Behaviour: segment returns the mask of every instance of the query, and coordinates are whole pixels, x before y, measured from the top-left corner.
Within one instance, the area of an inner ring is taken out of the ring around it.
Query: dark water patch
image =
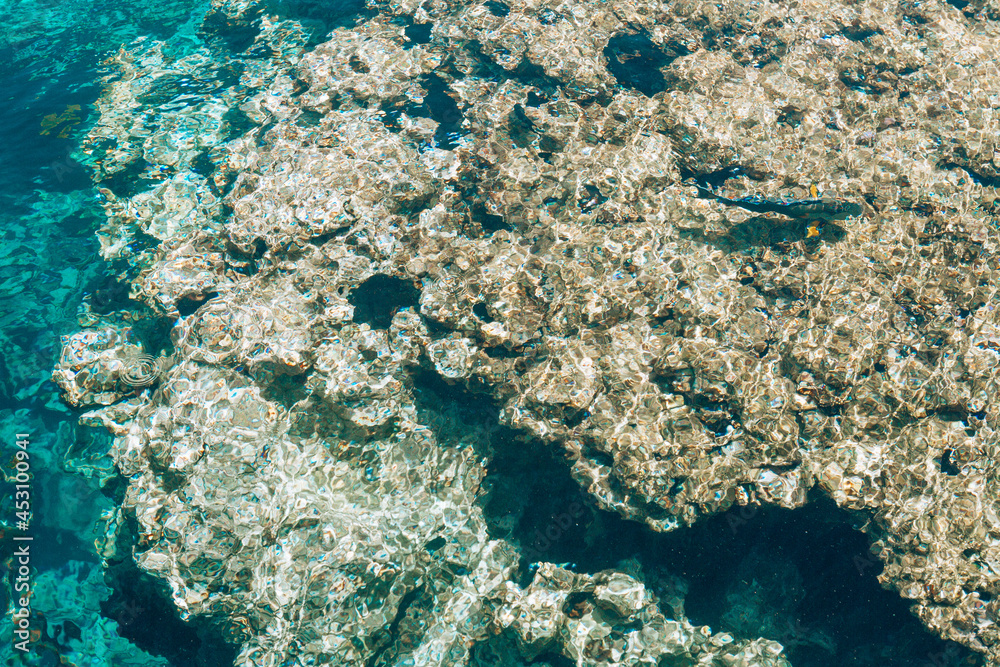
[[[217,295],[217,292],[209,292],[204,294],[188,296],[179,300],[176,305],[178,311],[183,318],[193,314],[206,302]]]
[[[769,636],[783,643],[795,667],[825,667],[830,664],[877,665],[881,667],[919,665],[930,661],[930,656],[950,652],[975,660],[970,652],[931,635],[909,611],[909,602],[878,584],[877,577],[883,566],[870,553],[870,538],[853,527],[850,516],[825,497],[795,511],[771,507],[733,509],[688,530],[653,541],[655,552],[646,551],[646,558],[664,563],[667,567],[684,575],[691,584],[686,609],[695,623],[709,623],[715,630],[731,630],[738,634]]]
[[[870,538],[855,528],[855,518],[820,496],[798,511],[774,507],[738,507],[669,533],[656,533],[642,525],[596,508],[572,479],[559,451],[524,439],[516,433],[500,429],[492,439],[494,451],[483,486],[484,515],[492,535],[518,544],[523,554],[519,583],[527,586],[533,575],[532,561],[549,561],[589,573],[617,567],[621,560],[637,557],[647,573],[667,573],[682,577],[689,585],[684,608],[692,622],[744,638],[765,637],[781,642],[795,667],[828,667],[833,664],[860,667],[907,667],[934,663],[934,656],[953,655],[955,664],[978,665],[972,652],[930,634],[909,610],[909,602],[879,584],[877,577],[884,566],[870,554]]]
[[[121,310],[125,310],[137,305],[129,296],[129,288],[127,284],[118,280],[112,275],[104,274],[98,276],[85,286],[85,291],[90,293],[90,307],[96,314],[107,314]]]
[[[420,291],[412,281],[382,274],[376,274],[363,282],[351,291],[347,301],[355,308],[353,320],[356,323],[365,323],[375,329],[388,329],[395,314],[402,308],[419,309]]]
[[[966,173],[972,181],[978,185],[995,188],[1000,187],[1000,177],[993,176],[981,173],[968,166],[952,162],[947,161],[939,163],[938,167],[944,169],[960,169]]]
[[[506,221],[502,216],[490,213],[486,205],[478,195],[475,189],[470,187],[463,192],[463,199],[467,202],[471,202],[468,209],[470,222],[474,225],[479,225],[485,235],[490,236],[500,230],[514,231],[515,227]]]
[[[939,466],[942,472],[947,475],[952,476],[958,475],[961,471],[961,469],[955,465],[952,459],[954,452],[952,449],[946,449],[943,453],[939,460]]]
[[[483,4],[493,16],[500,17],[506,17],[510,12],[510,7],[504,3],[497,0],[488,0]]]
[[[309,46],[313,46],[324,41],[331,31],[337,28],[349,28],[377,15],[376,11],[368,7],[365,0],[272,0],[268,4],[268,13],[276,15],[280,18],[298,20],[310,33]]]
[[[180,620],[176,606],[171,599],[169,586],[165,582],[140,571],[131,558],[116,564],[108,564],[105,570],[105,582],[113,591],[111,596],[101,604],[101,615],[117,622],[119,635],[148,653],[166,658],[173,667],[226,667],[234,664],[238,647],[225,642],[219,629],[203,619],[187,622]]]
[[[497,347],[483,347],[482,349],[485,354],[492,359],[508,359],[520,357],[521,355],[503,346],[499,346]]]
[[[66,240],[74,246],[84,245],[92,250],[91,255],[96,255],[99,248],[99,244],[94,234],[104,219],[103,212],[99,207],[95,206],[89,210],[75,211],[67,215],[53,219],[53,225],[59,230],[62,240]],[[57,253],[56,257],[65,258],[65,253]]]
[[[491,456],[498,438],[503,439],[510,431],[499,424],[500,406],[487,392],[485,386],[475,380],[471,381],[472,389],[466,383],[455,381],[442,376],[434,370],[420,369],[412,375],[412,386],[415,405],[420,423],[428,425],[440,443],[463,446],[470,442],[479,457],[487,458]]]
[[[503,433],[510,430],[499,426],[499,407],[488,395],[470,390],[465,384],[444,378],[435,371],[421,370],[413,375],[415,402],[418,412],[422,412],[429,416],[428,421],[434,421],[433,415],[449,411],[453,412],[452,418],[464,424],[485,429],[491,432]]]
[[[447,150],[455,148],[459,139],[467,134],[462,125],[464,117],[456,101],[449,93],[450,89],[446,81],[436,74],[432,73],[421,77],[420,82],[427,92],[422,103],[417,104],[405,98],[395,101],[384,101],[380,106],[383,124],[389,129],[395,132],[402,131],[401,116],[430,118],[438,123],[433,140],[438,147]]]
[[[50,64],[47,60],[33,60],[20,52],[17,56],[17,65],[5,68],[0,79],[4,85],[0,98],[0,109],[11,115],[5,117],[4,136],[11,139],[26,139],[38,135],[41,128],[41,119],[48,114],[59,114],[72,105],[79,105],[81,109],[87,109],[101,92],[95,81],[97,69],[97,61],[72,63],[63,70],[58,78],[51,77]]]
[[[248,117],[244,111],[237,106],[232,106],[227,111],[222,118],[224,138],[224,143],[243,136],[249,131],[259,125]]]
[[[516,69],[512,72],[505,69],[496,63],[491,56],[486,54],[482,48],[482,44],[474,40],[466,45],[469,54],[473,56],[477,65],[469,75],[475,77],[502,83],[514,78],[546,95],[549,100],[556,98],[563,87],[563,83],[558,79],[547,74],[542,67],[534,64],[528,59],[524,58]],[[464,72],[454,71],[455,77],[462,77],[467,76]]]
[[[561,456],[549,446],[504,427],[498,427],[491,439],[493,452],[487,467],[487,474],[482,484],[484,494],[479,501],[492,537],[507,539],[520,547],[522,557],[518,567],[521,580],[530,582],[535,564],[544,561],[557,563],[574,562],[591,548],[588,541],[597,535],[591,530],[595,525],[596,512],[590,499],[570,476]]]
[[[863,24],[858,18],[853,21],[840,30],[840,34],[848,39],[855,42],[861,42],[877,34],[883,34],[882,30],[876,26],[870,26]]]
[[[568,410],[565,420],[566,428],[573,429],[580,425],[583,421],[591,416],[591,413],[585,409],[579,409],[574,413]]]
[[[405,37],[410,41],[404,48],[408,49],[417,44],[426,44],[431,42],[431,36],[433,23],[419,23],[410,23],[405,27],[404,32]]]
[[[175,323],[169,318],[150,313],[148,316],[138,319],[133,325],[133,333],[137,337],[146,353],[154,356],[169,355],[173,354],[174,349],[170,334]]]
[[[525,148],[529,146],[536,140],[538,135],[534,131],[534,122],[526,115],[524,106],[520,104],[516,104],[507,119],[508,123],[508,131],[511,139],[518,148]]]
[[[487,635],[486,639],[476,643],[469,651],[469,667],[504,667],[514,665],[521,665],[543,667],[575,667],[578,663],[557,652],[546,651],[535,655],[530,660],[522,655],[523,650],[514,632],[508,631],[498,635]],[[673,667],[667,663],[661,662],[656,667]],[[608,664],[602,662],[585,662],[581,664]]]
[[[254,250],[253,257],[255,260],[259,260],[263,258],[266,253],[269,249],[266,243],[263,239],[258,237],[259,238],[255,238],[252,245]]]
[[[657,93],[666,89],[666,83],[660,68],[664,67],[678,57],[687,54],[687,49],[677,52],[667,52],[657,45],[644,33],[617,35],[611,38],[604,50],[604,54],[607,59],[609,71],[620,85],[637,90],[650,97]]]
[[[385,637],[395,638],[395,641],[388,641],[366,660],[364,667],[388,667],[399,663],[400,653],[407,653],[410,647],[419,645],[426,631],[426,625],[412,622],[403,623],[411,609],[416,612],[418,607],[425,613],[434,607],[434,596],[427,593],[427,585],[422,583],[404,594],[401,598],[394,617],[384,632]],[[446,543],[443,538],[438,538],[431,543],[441,542],[438,546],[433,548],[428,544],[428,550],[431,554]],[[401,623],[405,629],[401,631]]]
[[[525,104],[529,107],[536,108],[540,107],[548,101],[546,97],[542,97],[534,91],[529,91],[527,97]]]
[[[439,123],[434,138],[440,148],[449,150],[457,146],[456,139],[465,134],[461,124],[464,118],[456,101],[448,93],[450,89],[445,81],[436,74],[432,73],[425,76],[421,82],[428,92],[423,101],[431,118]]]
[[[261,252],[259,257],[256,252],[246,253],[234,244],[227,240],[225,261],[228,269],[247,277],[255,275],[259,272],[258,261],[263,254]]]
[[[352,229],[352,225],[344,225],[329,232],[311,237],[308,241],[311,244],[317,247],[322,247],[324,244],[333,239],[344,235]]]
[[[131,198],[142,192],[156,187],[162,180],[142,176],[150,166],[143,157],[139,157],[124,168],[108,175],[99,181],[100,185],[106,188],[119,198]]]
[[[909,611],[909,602],[882,588],[876,579],[883,566],[870,554],[868,537],[852,527],[850,517],[825,498],[798,510],[769,507],[736,508],[691,527],[660,536],[612,519],[608,535],[620,536],[618,547],[639,553],[646,567],[662,567],[685,578],[690,586],[684,607],[693,622],[745,638],[763,636],[782,642],[795,667],[826,667],[832,663],[883,667],[921,664],[931,656],[949,651],[970,659],[973,654],[928,633]],[[614,557],[611,546],[589,566],[604,565]]]
[[[303,401],[310,397],[306,385],[311,375],[311,370],[306,372],[292,375],[281,372],[275,372],[269,373],[268,381],[261,386],[261,396],[265,399],[279,403],[288,410],[292,409]]]
[[[211,177],[214,173],[216,169],[216,165],[211,159],[208,151],[202,151],[195,156],[190,162],[192,171],[206,178],[210,187],[214,187],[214,183]]]
[[[482,303],[476,303],[472,309],[474,315],[483,322],[490,323],[495,321],[493,317],[489,315],[486,305]]]
[[[235,53],[241,53],[247,50],[254,42],[260,31],[260,17],[262,13],[262,8],[248,11],[238,18],[231,17],[221,11],[213,10],[206,16],[198,32],[199,37],[210,43],[219,42],[229,50]]]
[[[156,249],[162,242],[160,239],[149,234],[141,228],[135,230],[132,235],[133,240],[127,246],[130,252],[137,254],[147,251]]]
[[[307,108],[303,108],[296,117],[294,122],[296,126],[306,129],[311,129],[320,127],[324,115],[320,112],[314,109]]]
[[[564,87],[563,83],[556,78],[548,74],[542,66],[532,62],[529,58],[525,57],[513,72],[500,78],[504,80],[513,76],[519,80],[541,91],[551,99],[556,99]],[[585,108],[595,103],[605,105],[610,103],[611,97],[603,92],[592,90],[582,90],[571,84],[570,88],[574,89],[576,102]]]

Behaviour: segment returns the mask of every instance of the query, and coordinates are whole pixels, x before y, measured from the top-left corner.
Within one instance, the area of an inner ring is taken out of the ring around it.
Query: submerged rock
[[[243,664],[324,661],[334,664],[466,664],[493,632],[526,661],[550,649],[582,664],[651,664],[666,654],[696,660],[711,644],[714,664],[781,664],[780,648],[765,641],[732,644],[662,617],[640,583],[613,572],[584,577],[544,565],[528,589],[515,584],[519,544],[490,537],[475,498],[492,452],[488,429],[416,409],[414,377],[428,371],[501,405],[501,422],[563,454],[575,479],[597,506],[665,532],[737,505],[803,506],[814,488],[867,518],[888,586],[895,586],[930,630],[1000,661],[996,472],[1000,328],[995,303],[1000,236],[993,190],[1000,39],[995,21],[938,2],[911,8],[891,4],[695,5],[564,3],[390,4],[330,32],[312,49],[289,9],[281,19],[264,5],[219,2],[206,31],[242,22],[260,29],[242,52],[209,51],[172,62],[148,43],[123,52],[87,149],[108,198],[104,254],[129,260],[134,297],[175,322],[172,365],[135,411],[94,416],[120,433],[113,454],[130,481],[125,507],[139,518],[138,562],[167,581],[184,613],[227,618]],[[806,220],[726,204],[685,183],[711,183],[728,201],[751,195],[838,199],[858,217]],[[111,381],[81,390],[67,351],[60,367],[70,402],[106,402]],[[579,646],[573,628],[589,619],[585,637],[612,636],[619,618],[634,617],[635,642]],[[114,191],[117,174],[167,175],[144,192]],[[580,594],[594,607],[574,619],[562,604]],[[405,21],[431,25],[429,39],[412,40]]]

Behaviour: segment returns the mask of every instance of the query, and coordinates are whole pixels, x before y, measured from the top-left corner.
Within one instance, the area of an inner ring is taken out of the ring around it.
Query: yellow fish
[[[817,224],[813,223],[807,227],[807,231],[806,238],[812,238],[820,235],[820,230]],[[814,182],[810,187],[810,196],[813,198],[819,198],[819,191],[817,186]]]

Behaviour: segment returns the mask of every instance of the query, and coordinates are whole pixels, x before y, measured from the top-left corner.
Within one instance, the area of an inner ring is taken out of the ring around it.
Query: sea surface
[[[209,3],[203,0],[117,2],[0,0],[0,229],[0,463],[9,479],[0,488],[0,561],[4,562],[0,607],[10,610],[17,554],[30,536],[30,581],[34,592],[31,651],[20,654],[9,612],[0,634],[0,663],[9,665],[160,665],[212,667],[232,664],[235,649],[204,629],[182,623],[170,605],[163,584],[139,572],[129,559],[109,559],[109,568],[102,568],[99,550],[107,546],[98,528],[116,507],[124,488],[107,455],[111,439],[106,433],[78,425],[81,412],[65,405],[50,377],[60,352],[60,337],[79,330],[78,313],[85,296],[115,286],[115,269],[101,259],[96,233],[104,213],[87,171],[76,159],[80,141],[94,119],[106,58],[138,39],[162,39],[179,52],[199,46],[197,31]],[[877,587],[878,563],[866,555],[867,544],[860,532],[825,525],[807,512],[764,510],[719,517],[683,534],[655,536],[611,516],[604,530],[616,538],[584,553],[571,539],[551,549],[546,558],[591,569],[613,566],[628,553],[667,558],[690,583],[687,611],[694,621],[725,630],[726,624],[751,634],[762,631],[760,606],[776,612],[769,628],[788,646],[796,666],[822,665],[838,650],[844,665],[905,664],[892,659],[908,650],[926,659],[915,666],[971,664],[966,653],[929,636],[896,595]],[[811,615],[792,621],[781,615],[782,596],[760,594],[782,589],[785,571],[810,572],[809,581],[800,582]],[[20,451],[30,474],[28,516],[19,518],[14,474]],[[538,492],[539,519],[523,528],[527,536],[545,527],[546,505],[554,495],[552,485]],[[654,90],[659,80],[648,73],[635,73],[636,88]],[[575,492],[564,470],[553,468],[553,479]],[[497,462],[516,470],[531,461]],[[541,453],[537,465],[550,465]],[[609,543],[616,553],[601,551]]]

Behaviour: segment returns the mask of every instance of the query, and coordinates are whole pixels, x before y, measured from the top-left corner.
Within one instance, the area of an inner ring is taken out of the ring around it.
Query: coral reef
[[[525,657],[551,649],[583,664],[629,664],[715,648],[715,664],[780,664],[780,650],[764,641],[727,644],[722,632],[701,643],[653,612],[643,587],[619,572],[578,578],[543,564],[528,589],[514,584],[515,546],[490,536],[475,500],[491,451],[488,430],[416,408],[414,376],[427,371],[501,405],[501,422],[559,452],[595,505],[660,531],[677,529],[737,505],[804,506],[812,489],[869,518],[886,585],[899,590],[928,629],[1000,661],[996,479],[1000,324],[995,306],[1000,235],[996,201],[1000,35],[995,19],[943,3],[614,4],[569,0],[559,2],[389,3],[332,29],[318,45],[292,17],[251,3],[219,2],[203,29],[213,47],[175,59],[149,41],[121,53],[85,150],[106,198],[104,256],[127,261],[132,298],[172,323],[172,363],[130,409],[93,416],[119,433],[112,454],[130,483],[124,507],[139,520],[138,562],[168,582],[184,614],[226,615],[243,664],[276,665],[291,657],[340,664],[466,664],[493,630]],[[808,221],[707,198],[692,182],[711,183],[728,201],[751,195],[841,199],[857,217]],[[97,404],[109,385],[81,378],[69,345],[57,372],[73,402]],[[609,640],[618,617],[639,618],[640,647]],[[110,357],[94,351],[87,378],[113,377]],[[560,605],[579,594],[595,601],[574,620]],[[221,38],[236,25],[246,38],[235,46]],[[589,632],[583,647],[566,633],[579,625]]]

